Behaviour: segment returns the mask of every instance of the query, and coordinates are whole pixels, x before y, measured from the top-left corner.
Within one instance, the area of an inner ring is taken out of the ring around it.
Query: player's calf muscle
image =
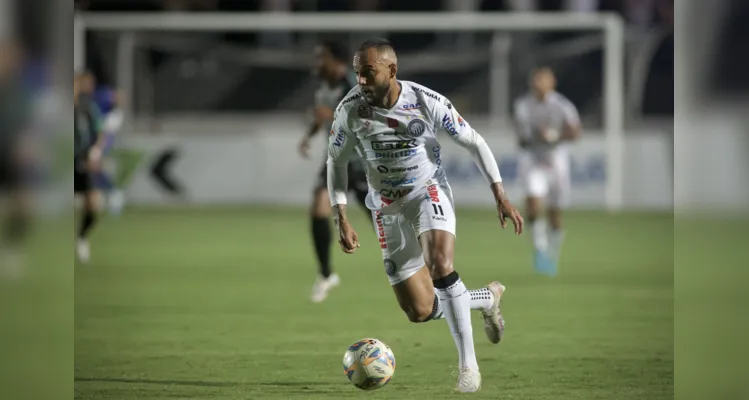
[[[393,286],[394,291],[400,307],[411,322],[425,322],[431,319],[434,309],[434,291],[428,271],[424,267],[405,281]]]

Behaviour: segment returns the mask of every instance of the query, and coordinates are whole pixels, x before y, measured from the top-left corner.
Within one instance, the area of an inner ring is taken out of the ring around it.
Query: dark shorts
[[[365,172],[363,168],[360,164],[356,165],[357,161],[350,161],[348,168],[348,186],[349,190],[354,192],[358,195],[366,195],[368,191],[368,185]],[[319,172],[317,181],[315,187],[315,191],[325,189],[327,189],[327,164],[323,163],[322,167]]]
[[[9,162],[5,157],[0,160],[0,190],[11,190],[15,189],[19,186],[20,182],[20,175],[16,167]]]
[[[93,182],[92,175],[85,167],[85,162],[77,159],[75,160],[74,181],[74,193],[85,193],[93,190]]]

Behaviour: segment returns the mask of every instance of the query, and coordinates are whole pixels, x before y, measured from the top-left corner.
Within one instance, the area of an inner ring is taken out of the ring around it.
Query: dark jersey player
[[[32,122],[29,97],[20,80],[21,51],[17,44],[10,40],[5,40],[0,43],[0,279],[18,277],[23,273],[22,256],[22,247],[28,226],[31,193],[29,189],[27,176],[31,166],[32,156],[29,133]]]
[[[74,193],[78,195],[82,195],[84,199],[82,220],[77,234],[76,253],[79,261],[86,264],[90,258],[90,251],[88,241],[88,235],[96,220],[96,197],[93,182],[93,174],[100,170],[103,143],[98,109],[92,97],[95,87],[95,81],[93,75],[87,71],[76,75],[74,82]]]
[[[315,94],[314,109],[314,120],[301,142],[299,150],[303,157],[309,157],[310,140],[320,131],[330,132],[334,111],[339,102],[356,84],[355,76],[348,66],[350,59],[344,46],[335,42],[323,42],[314,48],[315,58],[315,73],[321,81],[320,86]],[[332,273],[330,262],[330,250],[332,243],[332,236],[330,224],[331,209],[327,191],[327,167],[325,163],[326,158],[325,153],[321,155],[322,166],[319,172],[314,190],[311,212],[311,227],[314,245],[319,265],[319,275],[313,286],[311,301],[317,303],[323,301],[327,296],[330,290],[340,283],[339,275]],[[366,176],[360,163],[355,160],[349,164],[348,186],[363,207],[368,190]]]

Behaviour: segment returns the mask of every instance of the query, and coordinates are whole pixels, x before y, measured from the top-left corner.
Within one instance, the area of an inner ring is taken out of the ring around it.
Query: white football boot
[[[459,373],[458,378],[458,382],[455,390],[459,392],[468,393],[477,392],[481,389],[481,385],[482,381],[480,373],[469,368],[462,368]]]
[[[500,283],[495,281],[487,285],[486,288],[491,291],[494,297],[494,302],[491,308],[482,311],[482,315],[484,320],[484,330],[487,337],[491,343],[496,344],[500,342],[502,338],[504,330],[504,320],[501,314],[500,305],[501,307],[501,298],[506,289],[505,286]]]
[[[87,239],[78,239],[76,243],[76,252],[78,260],[83,264],[87,264],[90,260],[90,248]]]
[[[327,278],[321,277],[323,276],[318,276],[313,286],[312,293],[310,299],[311,302],[315,303],[319,303],[326,299],[330,291],[331,290],[340,284],[340,279],[337,274],[333,273]]]

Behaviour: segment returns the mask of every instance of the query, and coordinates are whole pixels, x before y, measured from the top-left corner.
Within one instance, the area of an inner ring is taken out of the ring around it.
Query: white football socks
[[[545,219],[538,219],[531,224],[532,237],[533,243],[535,249],[540,251],[545,252],[549,249],[549,240],[547,232],[547,225]]]
[[[549,232],[549,243],[550,249],[553,253],[555,257],[559,257],[564,237],[564,233],[562,230],[558,230],[550,229]]]
[[[481,288],[476,290],[469,290],[470,298],[470,306],[471,310],[477,310],[481,311],[486,310],[490,308],[494,305],[494,296],[492,292],[487,288]]]
[[[471,307],[471,296],[462,281],[459,279],[455,283],[444,289],[437,289],[438,296],[446,319],[458,351],[460,368],[469,368],[478,372],[478,365],[475,354],[470,313]]]
[[[483,311],[488,309],[493,306],[494,300],[494,296],[488,288],[481,288],[474,290],[468,290],[470,297],[470,309],[473,310]],[[435,304],[431,320],[445,319],[445,315],[439,298],[438,289],[435,288]]]

